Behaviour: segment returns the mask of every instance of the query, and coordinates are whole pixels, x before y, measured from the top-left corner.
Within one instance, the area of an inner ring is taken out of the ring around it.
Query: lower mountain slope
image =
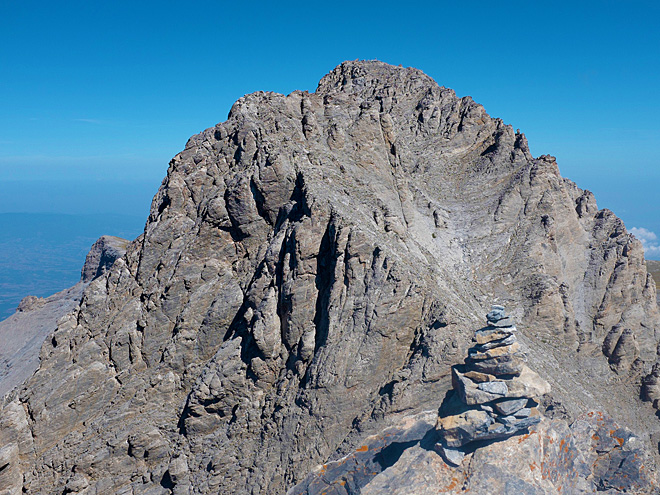
[[[45,299],[32,295],[23,298],[14,314],[0,323],[0,396],[4,396],[14,388],[20,385],[35,372],[39,364],[39,352],[44,341],[57,327],[58,321],[72,311],[77,310],[84,290],[92,280],[104,274],[116,260],[124,255],[128,241],[114,236],[102,236],[94,244],[88,253],[78,283]]]
[[[532,157],[524,135],[486,114],[482,106],[437,84],[422,72],[375,62],[345,62],[322,79],[315,93],[255,93],[237,100],[226,121],[195,136],[170,163],[167,176],[153,202],[145,231],[107,271],[86,287],[80,305],[65,317],[42,347],[40,368],[23,386],[6,396],[0,415],[0,483],[7,493],[246,493],[283,493],[303,480],[315,466],[342,458],[361,446],[363,439],[394,424],[399,418],[438,408],[451,385],[451,365],[461,360],[484,311],[493,300],[507,306],[519,323],[519,341],[529,352],[530,365],[553,386],[550,407],[570,420],[595,409],[633,430],[651,451],[656,451],[660,425],[654,413],[660,394],[656,364],[660,324],[654,281],[645,268],[642,246],[611,211],[598,209],[593,195],[561,177],[553,156]]]

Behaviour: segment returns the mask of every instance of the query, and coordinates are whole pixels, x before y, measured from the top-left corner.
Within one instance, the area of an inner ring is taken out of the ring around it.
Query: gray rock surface
[[[15,314],[0,322],[0,397],[4,396],[14,388],[20,385],[37,370],[39,362],[39,353],[44,340],[57,329],[58,321],[72,311],[77,310],[84,290],[89,282],[109,269],[118,257],[122,256],[129,241],[117,237],[102,236],[92,247],[87,257],[80,282],[72,287],[45,298],[26,296],[20,303]]]
[[[297,91],[287,96],[261,92],[245,96],[235,103],[226,121],[195,136],[170,163],[167,176],[154,199],[145,231],[105,274],[88,284],[80,304],[42,345],[40,367],[18,392],[8,395],[0,413],[0,443],[10,461],[2,473],[7,492],[58,493],[79,491],[98,494],[281,493],[301,482],[316,465],[329,464],[361,449],[366,440],[406,416],[434,408],[451,386],[450,366],[462,360],[484,307],[497,296],[527,332],[518,338],[532,368],[551,382],[555,401],[573,418],[591,408],[604,411],[636,432],[660,431],[651,403],[639,400],[641,382],[656,361],[660,325],[655,286],[644,265],[643,249],[612,212],[597,209],[593,195],[561,177],[551,156],[531,157],[525,136],[487,113],[469,97],[460,98],[419,71],[373,62],[346,62],[322,79],[315,94]],[[603,342],[614,327],[631,331],[611,357],[603,354]],[[490,461],[484,457],[482,473],[492,477]],[[648,435],[638,440],[650,446]]]
[[[528,398],[515,398],[513,399],[509,399],[495,403],[493,406],[499,413],[505,416],[511,415],[521,410],[526,406],[529,401]]]
[[[85,262],[81,271],[81,282],[88,282],[106,273],[112,266],[116,260],[124,255],[130,241],[119,237],[106,235],[98,239],[91,248],[86,257]]]
[[[0,396],[4,396],[15,387],[20,385],[37,370],[39,362],[39,353],[43,342],[49,334],[56,330],[58,320],[78,306],[82,295],[84,284],[79,283],[72,287],[46,298],[23,299],[20,304],[16,313],[0,322]]]
[[[286,495],[345,495],[359,493],[363,495],[403,495],[460,494],[499,495],[624,494],[658,494],[658,489],[653,472],[649,468],[649,459],[639,439],[601,413],[590,412],[579,417],[571,424],[564,420],[543,419],[529,433],[499,441],[480,444],[478,448],[466,451],[444,447],[437,452],[430,446],[433,441],[431,422],[434,411],[398,419],[392,427],[365,439],[363,445],[343,458],[315,467],[303,481],[288,491]]]
[[[660,261],[656,260],[647,260],[646,262],[648,271],[652,276],[657,286],[660,282]],[[656,295],[658,304],[660,305],[660,292],[657,292]]]

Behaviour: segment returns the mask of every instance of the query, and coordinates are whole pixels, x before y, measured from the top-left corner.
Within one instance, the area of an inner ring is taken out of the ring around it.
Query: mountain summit
[[[0,415],[0,489],[8,493],[256,494],[283,493],[300,483],[316,468],[369,446],[365,439],[426,411],[437,411],[451,386],[451,366],[462,361],[491,301],[507,307],[523,332],[518,336],[532,369],[550,383],[552,392],[539,402],[542,414],[572,422],[588,411],[599,411],[635,432],[650,452],[656,452],[660,423],[654,414],[660,393],[653,367],[657,360],[660,323],[654,282],[645,269],[642,246],[611,211],[598,209],[593,195],[561,177],[553,156],[532,157],[525,136],[487,113],[482,106],[439,85],[420,71],[370,60],[343,63],[321,80],[316,92],[254,93],[237,100],[226,121],[195,136],[170,163],[167,176],[154,199],[145,231],[102,275],[90,282],[76,308],[60,320],[56,331],[43,342],[38,371],[5,398]],[[335,484],[336,493],[360,493],[360,486],[349,488]]]

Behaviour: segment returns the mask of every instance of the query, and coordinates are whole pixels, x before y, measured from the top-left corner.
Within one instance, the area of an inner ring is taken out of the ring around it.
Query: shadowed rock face
[[[346,62],[324,77],[315,93],[254,93],[235,103],[227,121],[190,139],[184,151],[174,158],[153,204],[145,231],[105,274],[90,283],[78,308],[42,346],[40,370],[0,410],[0,444],[10,446],[4,475],[9,492],[54,493],[282,493],[304,478],[314,466],[353,451],[366,435],[382,430],[398,415],[437,408],[450,386],[450,366],[461,360],[484,310],[493,298],[513,309],[523,347],[533,350],[528,364],[551,383],[555,399],[572,416],[589,409],[602,409],[633,430],[651,432],[660,429],[650,404],[639,402],[640,384],[656,360],[659,322],[654,283],[645,268],[642,247],[611,212],[597,209],[593,196],[560,176],[553,157],[532,158],[525,138],[467,97],[460,98],[419,71],[373,62]]]
[[[114,236],[105,235],[98,239],[91,248],[87,256],[81,272],[81,281],[88,282],[104,274],[109,270],[116,260],[124,255],[130,241]]]

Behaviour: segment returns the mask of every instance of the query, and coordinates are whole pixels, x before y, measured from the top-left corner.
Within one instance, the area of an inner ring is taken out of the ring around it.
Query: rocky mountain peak
[[[317,95],[325,95],[337,92],[343,92],[361,96],[365,98],[382,95],[389,92],[389,96],[393,96],[395,92],[405,92],[409,93],[414,90],[425,90],[438,87],[438,83],[418,69],[410,68],[396,67],[376,60],[366,61],[355,60],[342,63],[320,80],[316,91]]]
[[[593,410],[631,429],[650,452],[656,451],[660,426],[654,413],[660,323],[654,282],[645,269],[642,248],[613,213],[598,209],[592,194],[561,177],[552,157],[532,157],[523,135],[489,114],[470,98],[459,98],[420,72],[376,62],[346,62],[323,79],[315,93],[254,93],[236,101],[227,120],[192,137],[171,163],[153,203],[143,235],[127,246],[126,253],[87,286],[79,303],[42,345],[39,369],[6,399],[0,415],[0,445],[8,445],[0,481],[12,493],[246,493],[285,492],[306,484],[316,466],[336,466],[340,459],[364,457],[377,474],[398,464],[396,446],[386,458],[370,456],[372,442],[389,446],[382,432],[399,430],[401,442],[418,442],[450,478],[458,475],[433,449],[434,442],[420,442],[436,423],[441,400],[452,387],[452,366],[464,361],[485,305],[497,297],[525,331],[516,334],[529,366],[553,386],[544,415],[560,422],[552,439],[569,438],[568,427]],[[512,438],[494,444],[505,451],[476,449],[473,461],[489,467],[488,453],[515,461]],[[371,487],[376,490],[395,485],[392,470]],[[348,493],[349,479],[338,478],[334,493]],[[581,431],[594,434],[600,426],[589,419]],[[468,360],[476,372],[481,347]],[[511,372],[520,362],[512,347]],[[639,398],[643,378],[646,385],[646,403]],[[365,478],[354,481],[367,493]],[[499,377],[483,366],[479,373]]]

